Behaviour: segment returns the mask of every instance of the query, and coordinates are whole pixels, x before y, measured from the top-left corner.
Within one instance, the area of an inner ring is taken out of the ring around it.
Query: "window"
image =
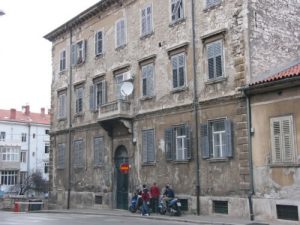
[[[94,140],[94,164],[95,166],[99,166],[103,165],[104,159],[104,148],[103,137],[95,137]]]
[[[180,125],[175,127],[167,128],[165,131],[165,147],[166,159],[169,160],[182,161],[191,159],[191,131],[189,126],[187,125]]]
[[[208,75],[208,79],[210,80],[225,76],[223,74],[223,44],[221,40],[220,40],[218,41],[217,41],[207,44],[206,48],[207,52],[207,57]]]
[[[150,129],[148,130],[143,130],[142,133],[142,145],[143,163],[151,163],[155,161],[155,142],[154,129]]]
[[[0,141],[5,141],[6,133],[7,132],[0,132]]]
[[[20,160],[19,157],[20,151],[19,147],[13,146],[0,146],[0,161],[4,161],[17,162]]]
[[[49,162],[45,162],[44,165],[44,173],[47,174],[49,173]]]
[[[206,8],[208,8],[219,4],[220,2],[221,4],[221,0],[206,0]]]
[[[58,144],[57,162],[57,167],[58,169],[62,169],[64,168],[65,156],[65,144],[61,143],[62,144]]]
[[[184,17],[183,0],[171,0],[171,21],[174,22],[178,21],[179,20],[184,18]]]
[[[206,159],[209,158],[225,158],[232,157],[233,155],[232,142],[233,142],[232,137],[232,128],[231,121],[228,119],[217,119],[219,120],[210,121],[206,124],[201,124],[200,135],[201,133],[201,142],[202,158]]]
[[[107,102],[106,84],[106,81],[104,80],[98,80],[93,83],[95,84],[90,87],[90,110],[93,111],[98,109],[99,107]]]
[[[64,91],[62,94],[61,92],[58,96],[58,119],[61,119],[66,118],[66,94]]]
[[[85,41],[82,40],[72,45],[71,50],[72,50],[71,59],[72,65],[78,65],[84,62],[85,60]]]
[[[78,140],[74,141],[74,160],[73,164],[75,168],[79,168],[83,167],[84,163],[84,159],[83,157],[84,153],[83,150],[84,152],[83,140]]]
[[[272,162],[275,163],[283,163],[294,162],[295,157],[294,156],[296,151],[294,148],[294,140],[295,136],[293,128],[293,117],[291,116],[285,116],[281,117],[271,118],[271,131],[272,153]]]
[[[22,133],[21,136],[21,140],[22,142],[26,142],[27,134],[26,133]]]
[[[22,163],[26,163],[26,152],[25,151],[21,151],[20,162]]]
[[[20,172],[20,184],[25,184],[26,181],[28,177],[27,174],[27,172]]]
[[[47,135],[51,134],[50,133],[50,132],[47,128],[45,131],[46,136]]]
[[[116,95],[117,99],[124,99],[124,97],[121,93],[121,87],[124,81],[125,81],[124,74],[125,73],[120,73],[122,74],[119,74],[115,76],[116,86]]]
[[[77,114],[82,113],[83,109],[83,87],[77,87],[75,90],[76,100],[75,109],[76,107],[76,112]]]
[[[17,171],[1,171],[1,184],[4,185],[16,185],[17,183]]]
[[[126,28],[125,21],[124,19],[120,19],[116,24],[116,48],[118,48],[123,47],[126,43]]]
[[[171,57],[172,69],[173,87],[174,89],[184,87],[185,83],[185,55],[184,53],[180,53]]]
[[[60,70],[61,72],[65,70],[66,68],[66,52],[64,49],[62,52],[61,50],[60,57]]]
[[[153,30],[152,25],[152,6],[150,5],[148,5],[142,9],[141,12],[141,36],[144,36],[152,33]]]
[[[95,55],[98,56],[103,54],[103,33],[102,31],[98,31],[97,33],[96,31],[95,38]]]
[[[49,143],[46,143],[45,146],[45,152],[46,154],[49,153],[50,148]]]
[[[147,65],[142,66],[142,96],[145,97],[149,97],[154,95],[154,64],[152,63]]]

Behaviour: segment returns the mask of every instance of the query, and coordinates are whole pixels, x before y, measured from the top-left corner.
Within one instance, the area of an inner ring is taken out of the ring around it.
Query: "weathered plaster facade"
[[[200,182],[200,214],[213,214],[213,201],[228,201],[228,215],[246,218],[250,216],[247,197],[250,187],[248,151],[246,104],[245,99],[239,89],[250,80],[250,63],[263,64],[249,49],[255,43],[250,37],[249,22],[252,18],[254,3],[248,1],[228,0],[208,8],[203,1],[195,1],[195,65],[193,65],[192,4],[192,0],[183,0],[184,17],[175,23],[171,22],[170,1],[147,0],[117,0],[109,1],[103,0],[46,36],[53,44],[52,54],[53,64],[52,97],[52,136],[51,140],[53,169],[51,179],[52,185],[51,200],[58,206],[67,207],[70,199],[70,207],[117,207],[117,194],[118,172],[116,168],[119,149],[126,149],[130,170],[128,176],[128,192],[132,193],[138,186],[144,183],[150,185],[155,180],[161,188],[168,183],[173,187],[178,197],[188,201],[188,210],[194,214],[197,209],[197,175]],[[209,123],[219,119],[231,120],[232,156],[219,159],[204,159],[202,152],[200,134],[196,137],[196,130],[200,128],[200,124]],[[166,145],[165,132],[167,128],[183,124],[189,126],[191,133],[191,159],[180,161],[166,161]],[[116,100],[116,87],[115,76],[121,71],[130,71],[133,76],[134,92],[125,99],[129,102],[125,112],[104,111]],[[223,75],[217,79],[208,79],[207,45],[216,41],[222,42]],[[107,84],[107,104],[102,106],[96,111],[89,111],[90,97],[90,88],[96,79],[104,79]],[[174,90],[173,86],[171,56],[182,52],[186,57],[185,68],[184,87]],[[142,98],[142,78],[141,65],[150,61],[154,66],[154,95],[149,98]],[[154,129],[155,162],[143,164],[142,130]],[[141,38],[140,18],[141,8],[151,3],[153,11],[153,33]],[[85,62],[74,67],[70,65],[70,43],[74,43],[84,39],[86,43]],[[73,142],[76,140],[84,140],[84,166],[80,168],[72,168]],[[104,164],[100,167],[94,167],[93,138],[99,136],[104,138]],[[126,45],[120,48],[115,49],[115,22],[125,17]],[[83,113],[75,114],[75,88],[80,85],[84,88]],[[66,93],[67,114],[65,119],[58,119],[58,95],[61,91]],[[103,30],[103,55],[95,57],[95,31]],[[58,169],[56,165],[58,158],[58,146],[65,142],[64,168]],[[64,48],[67,53],[67,70],[60,72],[60,53]],[[101,197],[101,204],[95,204],[97,195]],[[195,124],[195,113],[198,117],[199,124]],[[201,166],[197,172],[197,159]],[[195,112],[194,102],[198,100]],[[194,78],[193,66],[196,72]],[[200,157],[196,158],[198,150]]]

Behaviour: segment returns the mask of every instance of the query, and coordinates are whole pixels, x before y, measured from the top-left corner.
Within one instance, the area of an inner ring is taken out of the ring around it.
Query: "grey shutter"
[[[146,11],[147,20],[146,18],[147,22],[147,33],[149,34],[152,30],[152,7],[150,6],[148,6],[146,10],[147,12]]]
[[[178,61],[179,71],[178,69],[179,75],[179,86],[184,86],[184,82],[185,76],[184,71],[185,73],[185,56],[186,55],[182,54],[178,56]]]
[[[153,96],[154,94],[154,64],[150,64],[149,67],[148,83],[148,94],[149,96]]]
[[[103,80],[102,83],[102,104],[105,104],[107,101],[107,85],[105,80]]]
[[[147,146],[148,152],[147,150],[148,155],[147,153],[148,162],[154,162],[155,160],[155,142],[154,133],[154,129],[150,129],[152,130],[148,130],[147,141]]]
[[[179,87],[178,86],[178,64],[177,60],[178,58],[179,57],[175,56],[174,57],[173,56],[171,60],[172,62],[172,68],[173,84],[173,88]]]
[[[225,122],[225,132],[226,138],[225,155],[227,157],[233,157],[233,141],[232,128],[232,124],[231,120],[227,119],[223,122]]]
[[[185,128],[185,132],[186,136],[185,143],[186,148],[185,155],[187,157],[184,157],[188,160],[190,160],[192,157],[192,138],[191,129],[189,125],[186,125]]]
[[[88,41],[84,40],[82,42],[82,63],[85,62],[86,58],[86,52],[87,46],[87,42]]]
[[[292,122],[291,117],[289,118],[284,118],[282,121],[282,137],[284,153],[284,160],[285,162],[289,162],[293,161],[293,141]]]
[[[171,6],[172,20],[173,21],[177,20],[176,19],[176,17],[175,10],[176,0],[172,0]]]
[[[77,63],[76,64],[77,60],[77,45],[75,44],[74,43],[71,47],[71,63],[72,65],[76,65]]]
[[[144,35],[146,34],[147,26],[147,14],[146,16],[147,12],[146,13],[147,9],[148,8],[145,8],[141,10],[141,30],[142,28],[141,32],[143,36]]]
[[[205,159],[210,158],[210,150],[209,141],[208,128],[208,124],[201,124],[200,127],[200,135],[201,139],[199,140],[201,140],[200,144],[201,146],[202,158]]]
[[[99,152],[100,146],[100,142],[99,138],[94,138],[94,165],[97,166],[98,166],[100,161]]]
[[[147,82],[147,78],[148,80],[147,76],[148,66],[143,66],[142,69],[142,96],[146,96],[148,95],[147,90],[147,85],[148,87]]]
[[[147,139],[148,141],[147,136],[147,131],[142,131],[142,152],[143,150],[142,155],[143,164],[144,163],[146,163],[148,159],[147,156]]]
[[[173,156],[175,155],[173,153],[174,149],[173,151],[174,145],[174,133],[173,128],[168,128],[166,129],[165,130],[165,150],[166,160],[173,160]]]
[[[213,79],[215,76],[214,68],[215,68],[214,51],[214,44],[211,44],[207,45],[207,55],[208,59],[207,57],[208,63],[208,75],[209,79]]]
[[[95,110],[95,96],[94,89],[94,85],[91,85],[90,88],[90,94],[89,98],[90,96],[89,100],[90,110],[93,111]]]
[[[223,58],[222,53],[223,51],[222,46],[222,42],[220,41],[213,43],[214,49],[215,66],[216,67],[215,70],[216,75],[215,73],[216,78],[217,77],[219,77],[223,76]]]
[[[272,121],[272,136],[273,154],[273,162],[281,162],[282,157],[281,154],[281,147],[280,136],[281,132],[280,125],[280,121],[276,120],[274,121]]]

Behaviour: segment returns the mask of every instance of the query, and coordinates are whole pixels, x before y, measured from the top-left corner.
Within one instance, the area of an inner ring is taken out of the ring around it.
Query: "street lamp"
[[[0,9],[0,16],[6,15],[5,14],[5,12],[4,11]]]

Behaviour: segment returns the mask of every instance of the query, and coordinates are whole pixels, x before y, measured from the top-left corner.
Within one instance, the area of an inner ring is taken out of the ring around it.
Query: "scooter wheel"
[[[136,209],[134,207],[130,206],[129,207],[129,211],[133,213],[137,212],[136,211]]]

